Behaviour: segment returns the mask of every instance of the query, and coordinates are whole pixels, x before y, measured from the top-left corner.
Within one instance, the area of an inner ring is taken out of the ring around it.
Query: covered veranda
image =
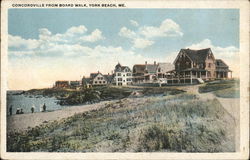
[[[167,72],[167,78],[169,81],[167,82],[174,83],[188,83],[193,84],[194,80],[198,80],[197,79],[200,81],[206,80],[210,78],[211,78],[210,72],[204,69],[190,68],[182,70],[174,70]]]
[[[216,69],[216,78],[222,79],[225,78],[229,78],[229,72],[230,74],[230,78],[232,78],[232,71],[228,69]]]

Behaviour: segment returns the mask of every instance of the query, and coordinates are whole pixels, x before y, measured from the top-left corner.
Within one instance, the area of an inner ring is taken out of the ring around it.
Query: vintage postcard
[[[249,1],[150,1],[144,0],[132,1],[25,1],[5,0],[1,4],[1,159],[8,159],[248,159],[249,149],[249,16]]]

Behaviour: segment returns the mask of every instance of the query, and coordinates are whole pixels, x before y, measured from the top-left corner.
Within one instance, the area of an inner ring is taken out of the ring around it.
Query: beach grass
[[[227,98],[239,98],[240,94],[239,88],[240,84],[239,85],[239,80],[235,79],[237,80],[220,80],[209,82],[204,85],[199,87],[199,93],[204,93],[211,92],[218,97]]]
[[[75,115],[66,119],[56,121],[46,124],[21,132],[10,132],[7,136],[7,151],[12,152],[28,152],[32,151],[36,152],[40,151],[53,152],[231,152],[235,151],[234,140],[234,132],[230,123],[234,123],[234,119],[228,114],[216,99],[210,100],[200,100],[196,95],[184,93],[174,95],[168,94],[161,96],[155,96],[136,98],[127,98],[121,99],[115,102],[107,102],[103,108]]]

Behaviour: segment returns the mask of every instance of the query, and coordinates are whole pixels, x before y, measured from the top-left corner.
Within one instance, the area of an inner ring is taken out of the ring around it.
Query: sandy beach
[[[33,113],[23,114],[8,116],[7,119],[7,132],[14,131],[14,130],[21,131],[28,129],[30,127],[34,127],[44,123],[49,123],[47,122],[58,120],[72,116],[77,113],[80,113],[88,111],[97,109],[102,107],[109,101],[104,101],[102,102],[93,104],[74,106],[68,107],[63,109],[50,112],[41,112]]]

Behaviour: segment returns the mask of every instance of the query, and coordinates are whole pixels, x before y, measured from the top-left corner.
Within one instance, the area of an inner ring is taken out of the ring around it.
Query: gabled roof
[[[76,80],[74,81],[70,81],[70,85],[75,85],[80,84],[80,81]]]
[[[158,65],[154,64],[137,64],[133,66],[133,70],[136,70],[136,73],[143,73],[147,72],[148,73],[156,73],[157,71],[157,69]]]
[[[224,61],[220,59],[216,59],[216,67],[228,67],[228,66]]]
[[[90,78],[93,79],[100,73],[90,73]]]
[[[174,65],[170,63],[158,63],[158,68],[162,69],[161,70],[160,72],[166,73],[167,72],[174,69]]]
[[[152,64],[147,64],[145,69],[147,72],[148,73],[156,73],[157,71],[157,69],[158,65]]]
[[[115,72],[124,72],[126,68],[128,71],[129,72],[131,72],[131,69],[127,66],[122,66],[119,62],[115,67],[114,73]]]
[[[146,66],[145,64],[136,64],[133,66],[133,70],[136,70],[136,73],[144,73]]]
[[[114,76],[112,75],[104,75],[105,80],[110,83],[112,82]]]
[[[87,78],[83,77],[82,80],[82,82],[86,84],[90,83],[91,79],[92,78]]]
[[[193,50],[188,48],[189,49],[181,49],[177,57],[174,62],[175,63],[178,58],[180,53],[184,53],[189,57],[191,61],[199,63],[200,62],[205,62],[205,61],[207,57],[210,52],[212,53],[211,49],[209,48],[197,50]]]

